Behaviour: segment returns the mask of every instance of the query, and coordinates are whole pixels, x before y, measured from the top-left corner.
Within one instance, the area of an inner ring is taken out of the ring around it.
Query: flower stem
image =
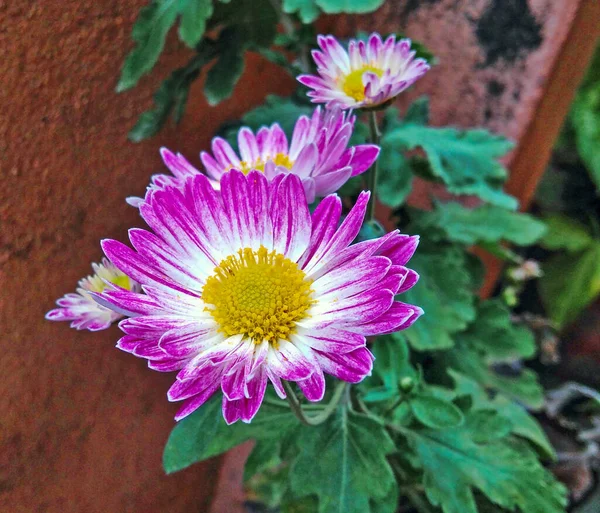
[[[322,411],[314,416],[308,415],[303,411],[302,406],[290,383],[286,381],[282,381],[288,402],[292,411],[301,422],[308,426],[316,426],[325,422],[336,410],[342,398],[347,387],[346,382],[341,382],[338,384],[330,401]]]
[[[376,190],[377,183],[378,163],[378,158],[372,166],[367,175],[367,187],[371,192],[370,202],[367,214],[367,221],[373,221],[375,218]],[[371,143],[379,146],[381,137],[381,135],[378,124],[376,111],[371,111],[369,115],[370,139]]]

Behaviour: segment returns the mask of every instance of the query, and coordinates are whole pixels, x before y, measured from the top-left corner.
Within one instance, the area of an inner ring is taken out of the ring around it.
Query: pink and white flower
[[[310,216],[301,179],[293,174],[282,174],[269,181],[261,171],[252,170],[247,175],[233,169],[220,177],[221,190],[217,193],[203,174],[186,180],[184,187],[150,191],[139,212],[153,231],[130,229],[130,239],[135,250],[115,240],[103,240],[103,250],[120,270],[142,285],[145,295],[122,289],[95,294],[97,301],[129,317],[119,324],[125,335],[118,343],[119,348],[149,360],[149,367],[161,371],[179,371],[167,397],[172,401],[184,401],[176,420],[191,414],[220,388],[223,393],[223,414],[227,423],[251,420],[258,411],[269,380],[280,397],[285,398],[282,380],[296,382],[309,401],[321,401],[325,391],[325,373],[355,384],[371,373],[374,358],[366,346],[366,337],[407,328],[423,313],[419,307],[395,301],[395,296],[415,285],[419,275],[405,266],[417,247],[418,238],[400,234],[397,230],[382,237],[351,245],[360,230],[370,194],[363,191],[354,207],[340,225],[342,205],[337,195],[327,196]]]
[[[350,178],[366,171],[378,157],[379,146],[368,144],[347,147],[353,131],[355,118],[338,109],[323,111],[318,107],[310,118],[302,116],[296,121],[290,144],[278,123],[259,129],[255,135],[249,127],[242,127],[238,133],[239,156],[229,143],[220,137],[215,137],[212,142],[212,153],[202,152],[200,157],[213,186],[217,189],[222,176],[232,168],[247,174],[252,170],[262,171],[270,181],[279,175],[294,174],[301,178],[307,199],[310,204],[318,197],[323,197],[336,191]],[[161,152],[164,161],[175,176],[155,175],[150,190],[184,182],[186,177],[201,173],[180,155],[163,148]],[[129,198],[128,203],[139,206],[142,200],[138,198]]]
[[[106,329],[114,322],[121,319],[123,315],[100,305],[92,298],[91,293],[100,292],[117,287],[129,291],[139,291],[139,285],[114,266],[111,262],[104,258],[100,264],[92,263],[94,274],[80,280],[75,293],[69,293],[56,301],[59,308],[49,311],[45,316],[47,320],[58,321],[71,321],[70,327],[80,330],[98,331]]]
[[[314,50],[312,54],[317,67],[318,76],[310,75],[300,75],[298,81],[313,90],[308,93],[314,103],[325,103],[347,109],[361,108],[365,109],[378,107],[391,101],[425,74],[431,68],[425,59],[415,57],[416,53],[411,47],[410,38],[397,41],[394,35],[389,36],[384,42],[379,34],[373,32],[367,42],[360,40],[350,40],[347,52],[333,36],[319,36],[317,41],[322,51]]]

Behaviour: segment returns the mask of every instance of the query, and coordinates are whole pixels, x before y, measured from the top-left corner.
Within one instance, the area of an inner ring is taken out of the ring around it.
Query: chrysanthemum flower
[[[221,192],[215,191],[206,177],[200,174],[186,181],[183,189],[173,188],[151,191],[139,211],[154,233],[140,229],[131,229],[129,238],[136,251],[115,240],[103,240],[104,253],[125,273],[142,284],[145,295],[121,290],[95,294],[98,301],[132,317],[119,323],[125,334],[117,347],[149,360],[151,368],[163,371],[180,370],[167,396],[172,401],[185,401],[175,419],[190,415],[221,387],[223,394],[223,414],[227,423],[251,420],[259,409],[269,380],[281,398],[286,397],[281,380],[296,382],[309,401],[321,401],[325,391],[324,372],[348,382],[359,382],[372,371],[373,357],[366,346],[365,337],[407,328],[422,312],[421,308],[395,301],[395,295],[409,289],[419,277],[405,265],[417,247],[418,239],[395,231],[380,238],[351,245],[361,227],[370,193],[363,193],[340,226],[341,200],[335,195],[327,196],[310,216],[300,177],[290,174],[268,181],[263,173],[254,170],[245,175],[236,169],[221,176]]]
[[[347,52],[333,36],[318,36],[318,43],[322,51],[316,50],[312,52],[319,76],[302,75],[297,78],[304,85],[312,89],[308,94],[314,103],[326,103],[332,105],[338,105],[342,108],[375,108],[391,101],[426,73],[430,67],[424,59],[416,58],[409,39],[396,40],[394,35],[389,36],[384,42],[379,34],[373,33],[366,42],[361,40],[350,40]]]
[[[100,305],[93,299],[90,293],[101,292],[114,285],[128,291],[138,291],[139,287],[137,283],[119,270],[104,257],[101,264],[92,263],[94,274],[80,280],[75,293],[69,293],[56,301],[59,308],[49,311],[46,315],[46,319],[54,321],[71,321],[70,327],[80,330],[85,329],[95,331],[106,329],[114,322],[120,319],[124,316]]]
[[[212,155],[207,152],[201,152],[201,160],[216,189],[223,174],[232,169],[237,169],[247,174],[252,170],[262,171],[269,180],[283,174],[294,174],[301,178],[308,202],[312,203],[316,197],[323,197],[338,190],[351,177],[363,173],[373,164],[379,153],[379,146],[367,144],[348,147],[348,143],[353,131],[355,118],[338,109],[323,111],[318,107],[310,118],[302,115],[296,122],[290,144],[280,126],[276,123],[269,127],[262,127],[255,135],[250,128],[242,127],[238,133],[239,157],[227,141],[217,136],[212,140]],[[178,183],[182,184],[186,177],[200,173],[180,155],[176,155],[163,148],[161,152],[164,161],[175,177],[155,175],[149,190],[160,188]],[[129,198],[128,202],[138,207],[142,201],[138,198]]]

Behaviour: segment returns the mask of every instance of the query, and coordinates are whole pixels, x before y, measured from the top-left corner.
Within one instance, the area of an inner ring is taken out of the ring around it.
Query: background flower
[[[96,293],[97,300],[117,311],[135,316],[119,323],[126,335],[119,341],[119,348],[148,359],[156,370],[180,370],[167,396],[173,401],[185,401],[176,418],[181,419],[197,409],[220,387],[223,392],[223,412],[226,422],[250,421],[260,406],[269,380],[281,398],[286,396],[280,380],[295,381],[310,401],[321,401],[325,390],[324,372],[354,384],[370,374],[374,358],[366,347],[366,336],[396,331],[410,326],[422,313],[421,308],[395,301],[394,296],[412,287],[419,277],[405,265],[417,247],[418,239],[395,231],[380,238],[351,245],[362,224],[370,193],[363,193],[340,226],[342,203],[336,195],[327,196],[310,216],[300,177],[282,174],[269,183],[264,173],[253,170],[246,175],[234,169],[221,176],[221,192],[217,193],[203,174],[187,180],[182,190],[174,187],[151,191],[139,211],[155,233],[133,228],[129,235],[135,251],[114,239],[102,242],[106,254],[127,275],[140,282],[147,296],[123,290]]]
[[[70,326],[79,330],[85,329],[95,331],[106,329],[114,322],[124,316],[100,305],[92,297],[90,292],[101,292],[108,288],[113,289],[112,285],[128,291],[136,291],[140,289],[137,283],[119,270],[104,257],[101,264],[92,263],[94,274],[80,280],[75,293],[69,293],[56,301],[59,308],[49,311],[46,315],[46,319],[54,321],[72,321]]]
[[[309,75],[300,75],[298,81],[313,90],[308,93],[314,103],[336,104],[343,108],[373,108],[389,102],[420,78],[429,70],[430,66],[424,59],[415,58],[415,51],[411,50],[411,39],[403,39],[397,42],[394,35],[389,36],[384,42],[379,34],[373,32],[367,42],[360,40],[350,40],[347,52],[333,36],[318,36],[318,43],[322,51],[316,50],[312,52],[319,76]]]
[[[364,172],[373,164],[379,153],[379,146],[368,144],[347,147],[353,131],[355,118],[338,109],[324,111],[317,107],[311,118],[303,115],[296,121],[290,144],[278,123],[260,128],[255,135],[248,127],[241,128],[238,133],[239,156],[227,141],[217,136],[212,140],[212,153],[202,152],[200,157],[213,186],[218,189],[221,178],[228,170],[237,169],[246,174],[251,170],[262,171],[269,180],[283,174],[294,174],[301,178],[308,203],[312,203],[318,197],[323,197],[338,190],[348,179]],[[201,173],[182,156],[163,148],[161,154],[165,163],[175,176],[155,175],[148,190],[159,189],[169,185],[181,185],[186,178]],[[128,203],[138,207],[144,201],[140,198],[129,198]]]

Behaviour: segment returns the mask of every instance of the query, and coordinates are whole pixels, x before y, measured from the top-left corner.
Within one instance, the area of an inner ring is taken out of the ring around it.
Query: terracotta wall
[[[222,121],[236,117],[270,93],[285,93],[293,85],[278,69],[252,57],[234,99],[216,109],[205,106],[198,83],[192,89],[188,111],[179,129],[169,128],[153,139],[134,146],[124,136],[140,112],[150,105],[151,94],[171,67],[185,60],[188,54],[172,37],[156,71],[134,91],[116,96],[114,88],[123,56],[130,47],[129,32],[143,0],[46,0],[34,2],[0,2],[0,105],[0,327],[0,512],[160,512],[207,511],[219,461],[208,462],[171,477],[163,476],[159,459],[177,407],[166,402],[165,396],[171,377],[146,370],[144,363],[113,348],[119,332],[116,328],[95,334],[74,332],[65,325],[46,322],[42,318],[57,297],[73,289],[78,279],[89,272],[89,262],[100,258],[99,239],[106,236],[124,239],[128,227],[140,225],[136,212],[122,201],[125,196],[142,193],[150,175],[161,168],[157,150],[162,144],[183,152],[194,160]],[[524,140],[580,5],[588,0],[393,0],[377,16],[325,20],[340,32],[352,30],[356,23],[386,31],[402,31],[427,43],[442,61],[407,99],[426,92],[432,93],[433,121],[438,124],[485,125],[518,140]]]

